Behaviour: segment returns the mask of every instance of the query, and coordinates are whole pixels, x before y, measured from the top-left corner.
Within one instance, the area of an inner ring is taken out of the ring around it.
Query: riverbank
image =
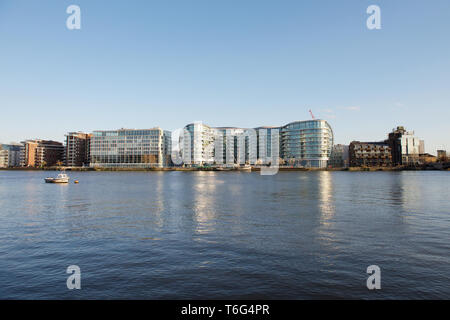
[[[193,168],[187,167],[171,167],[161,168],[157,167],[147,168],[107,168],[75,167],[51,167],[39,168],[19,167],[17,168],[0,168],[0,170],[7,171],[72,171],[82,172],[87,171],[116,172],[120,171],[121,172],[127,171],[132,172],[149,172],[182,171],[186,172],[201,171],[209,171],[232,172],[238,171],[249,172],[238,168],[232,168],[224,170],[213,167],[197,167]],[[303,171],[340,171],[357,172],[366,171],[370,172],[383,171],[421,171],[425,170],[450,171],[449,166],[443,166],[439,167],[435,166],[421,166],[413,167],[399,166],[397,167],[360,167],[338,168],[313,168],[291,167],[279,167],[278,171],[284,172]],[[252,167],[251,172],[259,172],[262,167]]]

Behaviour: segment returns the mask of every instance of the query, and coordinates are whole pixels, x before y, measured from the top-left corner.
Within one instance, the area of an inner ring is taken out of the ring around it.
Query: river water
[[[72,180],[78,179],[80,184],[57,185],[44,183],[44,178],[56,173],[39,171],[0,171],[0,299],[326,299],[450,299],[450,172],[427,171],[391,172],[281,172],[273,176],[262,176],[257,173],[233,172],[68,172]],[[367,268],[372,264],[381,268],[381,290],[367,290]],[[76,264],[81,270],[81,290],[68,290],[66,268]]]

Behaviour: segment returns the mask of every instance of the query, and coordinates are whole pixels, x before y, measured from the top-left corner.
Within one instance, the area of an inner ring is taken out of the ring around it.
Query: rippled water
[[[261,176],[257,173],[215,172],[71,172],[71,178],[80,180],[80,184],[59,185],[45,184],[43,178],[56,173],[50,172],[0,171],[0,298],[49,299],[173,299],[184,298],[207,299],[255,298],[272,299],[372,298],[433,299],[450,298],[450,172],[282,172],[274,176]],[[369,291],[366,287],[366,267],[374,264],[381,267],[381,290]],[[66,267],[74,264],[81,268],[81,290],[68,290],[66,286]]]

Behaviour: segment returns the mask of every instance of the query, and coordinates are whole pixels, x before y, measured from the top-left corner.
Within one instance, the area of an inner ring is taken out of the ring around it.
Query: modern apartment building
[[[255,162],[259,165],[267,165],[274,164],[280,156],[280,127],[263,126],[261,127],[255,128],[257,140],[256,147],[257,161]]]
[[[90,167],[123,167],[138,168],[161,167],[170,165],[171,143],[171,133],[162,129],[158,128],[136,130],[138,129],[125,129],[102,131],[94,131],[91,138],[90,145]]]
[[[213,128],[214,132],[214,156],[215,164],[237,165],[252,164],[256,164],[257,158],[257,131],[253,129],[230,127],[219,127]]]
[[[424,154],[424,141],[415,136],[413,131],[407,132],[403,126],[399,126],[395,129],[393,129],[391,133],[389,133],[387,142],[392,150],[392,161],[394,165],[407,165],[416,164],[420,162],[420,154]]]
[[[329,161],[328,162],[328,166],[334,168],[345,168],[349,166],[349,146],[347,145],[338,144],[333,146]]]
[[[76,167],[89,166],[90,160],[90,142],[92,135],[87,133],[77,132],[70,132],[64,136],[66,136],[65,153],[66,151],[65,158],[66,166],[71,167]]]
[[[447,151],[445,150],[437,150],[437,156],[438,160],[443,160],[447,159]]]
[[[64,161],[64,147],[62,143],[56,141],[46,140],[41,140],[27,140],[22,142],[23,146],[21,152],[21,165],[27,167],[38,167],[53,166],[59,163]]]
[[[363,166],[372,167],[386,167],[392,165],[392,158],[391,149],[389,145],[385,142],[366,142],[352,141],[349,146],[349,165],[352,167],[359,167]]]
[[[309,120],[305,121],[299,121],[293,122],[281,127],[281,140],[280,151],[281,157],[286,164],[294,166],[313,167],[317,167],[322,168],[326,167],[329,159],[334,141],[334,135],[331,127],[326,120]]]
[[[0,168],[13,167],[19,167],[20,165],[20,161],[21,155],[22,145],[18,144],[0,144]]]
[[[182,136],[182,140],[180,144],[182,149],[182,157],[185,164],[189,165],[198,166],[207,164],[211,165],[215,162],[214,158],[215,154],[215,148],[214,144],[216,132],[213,128],[200,122],[197,122],[186,125]]]
[[[319,167],[326,167],[334,140],[332,129],[325,120],[295,121],[281,127],[260,127],[253,129],[248,129],[229,127],[221,127],[215,128],[199,123],[186,125],[181,145],[184,163],[188,165],[221,164],[245,164],[274,165],[282,162],[292,166]]]
[[[8,150],[3,149],[1,144],[0,147],[0,168],[5,168],[9,167],[9,155]]]

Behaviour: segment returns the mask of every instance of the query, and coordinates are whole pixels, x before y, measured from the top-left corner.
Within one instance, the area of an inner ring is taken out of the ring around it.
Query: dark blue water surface
[[[246,298],[281,299],[363,298],[450,299],[450,172],[281,172],[274,176],[262,176],[257,173],[219,172],[73,172],[69,175],[81,183],[64,185],[45,184],[43,179],[56,172],[0,171],[0,298],[5,299],[224,299]],[[366,267],[374,264],[381,268],[381,290],[369,291],[366,286]],[[81,269],[81,290],[67,290],[68,265],[78,265]]]

